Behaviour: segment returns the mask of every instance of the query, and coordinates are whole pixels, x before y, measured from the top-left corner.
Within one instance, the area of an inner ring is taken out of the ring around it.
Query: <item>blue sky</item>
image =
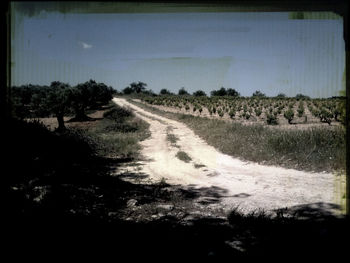
[[[302,20],[288,19],[288,13],[193,13],[103,14],[62,14],[54,12],[44,13],[30,17],[15,13],[13,17],[12,48],[12,85],[31,84],[49,85],[53,81],[58,80],[74,85],[92,79],[107,84],[120,91],[134,81],[141,81],[147,83],[149,88],[156,92],[163,88],[176,92],[183,86],[190,92],[200,89],[207,93],[222,86],[235,89],[245,96],[250,96],[255,90],[260,90],[271,97],[281,92],[291,97],[301,93],[314,97],[324,97],[337,96],[342,88],[345,59],[345,48],[343,38],[343,23],[341,19],[326,20],[310,19]]]

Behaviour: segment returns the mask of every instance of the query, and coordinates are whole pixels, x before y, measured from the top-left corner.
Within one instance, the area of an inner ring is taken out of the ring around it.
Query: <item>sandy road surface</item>
[[[219,152],[196,135],[184,124],[146,111],[120,98],[114,98],[113,101],[119,105],[131,108],[137,116],[150,124],[151,137],[142,142],[143,149],[142,154],[144,160],[139,171],[148,175],[150,179],[158,181],[165,177],[167,183],[174,184],[193,189],[201,189],[201,201],[210,204],[215,200],[226,210],[238,206],[246,212],[260,208],[269,211],[276,209],[302,205],[313,205],[321,207],[325,210],[335,212],[333,205],[337,203],[339,193],[335,189],[335,175],[327,173],[312,173],[270,166],[265,166],[254,163],[241,161]],[[180,160],[175,156],[179,150],[186,152],[193,159],[188,164]],[[175,145],[167,140],[167,134],[172,133],[179,139]]]

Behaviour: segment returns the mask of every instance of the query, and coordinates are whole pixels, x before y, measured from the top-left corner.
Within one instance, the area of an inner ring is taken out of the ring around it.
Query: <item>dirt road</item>
[[[132,104],[121,98],[114,98],[113,101],[119,105],[131,108],[137,116],[150,124],[151,137],[142,142],[142,155],[144,159],[141,166],[136,167],[135,171],[147,174],[151,180],[158,181],[164,178],[167,183],[200,190],[201,194],[199,200],[210,205],[219,203],[224,209],[231,209],[238,206],[244,213],[261,208],[267,211],[283,208],[304,205],[315,206],[319,209],[335,212],[334,206],[339,198],[339,194],[335,186],[336,176],[328,173],[312,173],[270,166],[265,166],[254,163],[242,161],[221,153],[209,145],[184,124],[146,111]],[[176,154],[180,151],[185,152],[192,160],[187,163],[177,158]],[[179,139],[173,144],[168,138],[169,133]]]

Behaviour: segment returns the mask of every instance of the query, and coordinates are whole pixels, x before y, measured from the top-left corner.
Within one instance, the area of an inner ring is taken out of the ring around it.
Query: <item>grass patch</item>
[[[104,119],[99,122],[94,128],[88,131],[88,135],[93,138],[97,146],[97,151],[100,156],[129,158],[136,158],[140,149],[138,142],[144,140],[150,136],[149,127],[148,123],[140,119],[136,118],[134,114],[129,109],[123,108],[115,104],[111,109],[104,113]]]
[[[329,128],[319,127],[311,128],[307,130],[287,130],[273,129],[259,124],[247,126],[239,123],[230,123],[217,119],[212,119],[176,113],[164,112],[141,103],[131,102],[147,110],[160,115],[183,122],[210,145],[224,153],[244,160],[257,162],[263,164],[274,165],[301,170],[320,172],[324,171],[331,172],[335,170],[345,170],[346,159],[345,142],[345,129],[342,127],[335,127]]]
[[[187,163],[191,161],[192,160],[189,155],[185,152],[183,151],[179,151],[176,155],[177,158]]]
[[[178,147],[180,146],[176,145],[176,144],[179,139],[179,138],[174,135],[175,134],[169,133],[174,129],[170,126],[167,126],[167,131],[166,129],[167,135],[167,139],[171,144],[172,146],[180,148]]]
[[[134,115],[133,112],[129,109],[122,107],[119,106],[115,104],[115,105],[112,106],[112,108],[105,112],[103,115],[104,118],[112,120],[117,121],[131,117],[135,116]]]
[[[201,164],[196,164],[195,162],[194,167],[197,169],[201,168],[206,167],[205,165]]]
[[[176,143],[179,139],[173,134],[167,134],[167,140],[171,142],[172,144],[176,144]]]
[[[304,170],[319,171],[331,171],[345,168],[345,134],[342,128],[331,130],[320,128],[313,128],[309,130],[283,130],[271,129],[262,125],[246,126],[239,123],[228,123],[218,120],[204,119],[196,117],[192,117],[182,116],[181,119],[200,136],[206,140],[211,145],[215,147],[224,153],[233,156],[242,158],[246,160]]]

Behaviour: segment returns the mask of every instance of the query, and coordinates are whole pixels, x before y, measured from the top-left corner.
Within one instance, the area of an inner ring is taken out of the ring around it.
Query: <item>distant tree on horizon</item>
[[[133,93],[142,93],[146,91],[147,84],[143,82],[139,81],[137,82],[133,82],[128,86],[122,90],[123,93],[127,95]]]
[[[148,89],[148,90],[143,91],[143,95],[144,94],[152,96],[157,96],[157,95],[152,89]]]
[[[203,96],[207,96],[205,92],[201,90],[198,90],[194,92],[193,95],[194,96],[198,96],[196,97]]]
[[[189,95],[189,94],[185,89],[183,86],[178,92],[178,95]]]
[[[266,95],[259,90],[255,91],[252,95],[254,97],[266,97]]]
[[[310,99],[310,97],[306,95],[300,94],[300,93],[295,96],[295,97],[297,100],[302,99]]]
[[[134,92],[132,88],[130,87],[125,87],[122,91],[123,94],[128,95]]]
[[[224,87],[222,87],[218,90],[214,90],[210,92],[211,96],[226,96],[239,97],[240,95],[240,93],[234,89],[230,88],[226,90]]]
[[[135,93],[140,93],[145,91],[146,89],[147,84],[140,81],[136,83],[136,82],[131,83],[130,86],[133,89]]]
[[[286,98],[287,97],[284,93],[280,93],[275,97],[280,98]]]
[[[162,95],[172,95],[172,93],[168,90],[164,88],[160,90],[159,94]]]
[[[225,88],[223,87],[222,87],[218,90],[214,90],[210,92],[211,96],[226,96],[227,94],[227,92]]]
[[[230,88],[228,89],[227,90],[227,96],[239,97],[240,95],[240,93],[234,89]]]

